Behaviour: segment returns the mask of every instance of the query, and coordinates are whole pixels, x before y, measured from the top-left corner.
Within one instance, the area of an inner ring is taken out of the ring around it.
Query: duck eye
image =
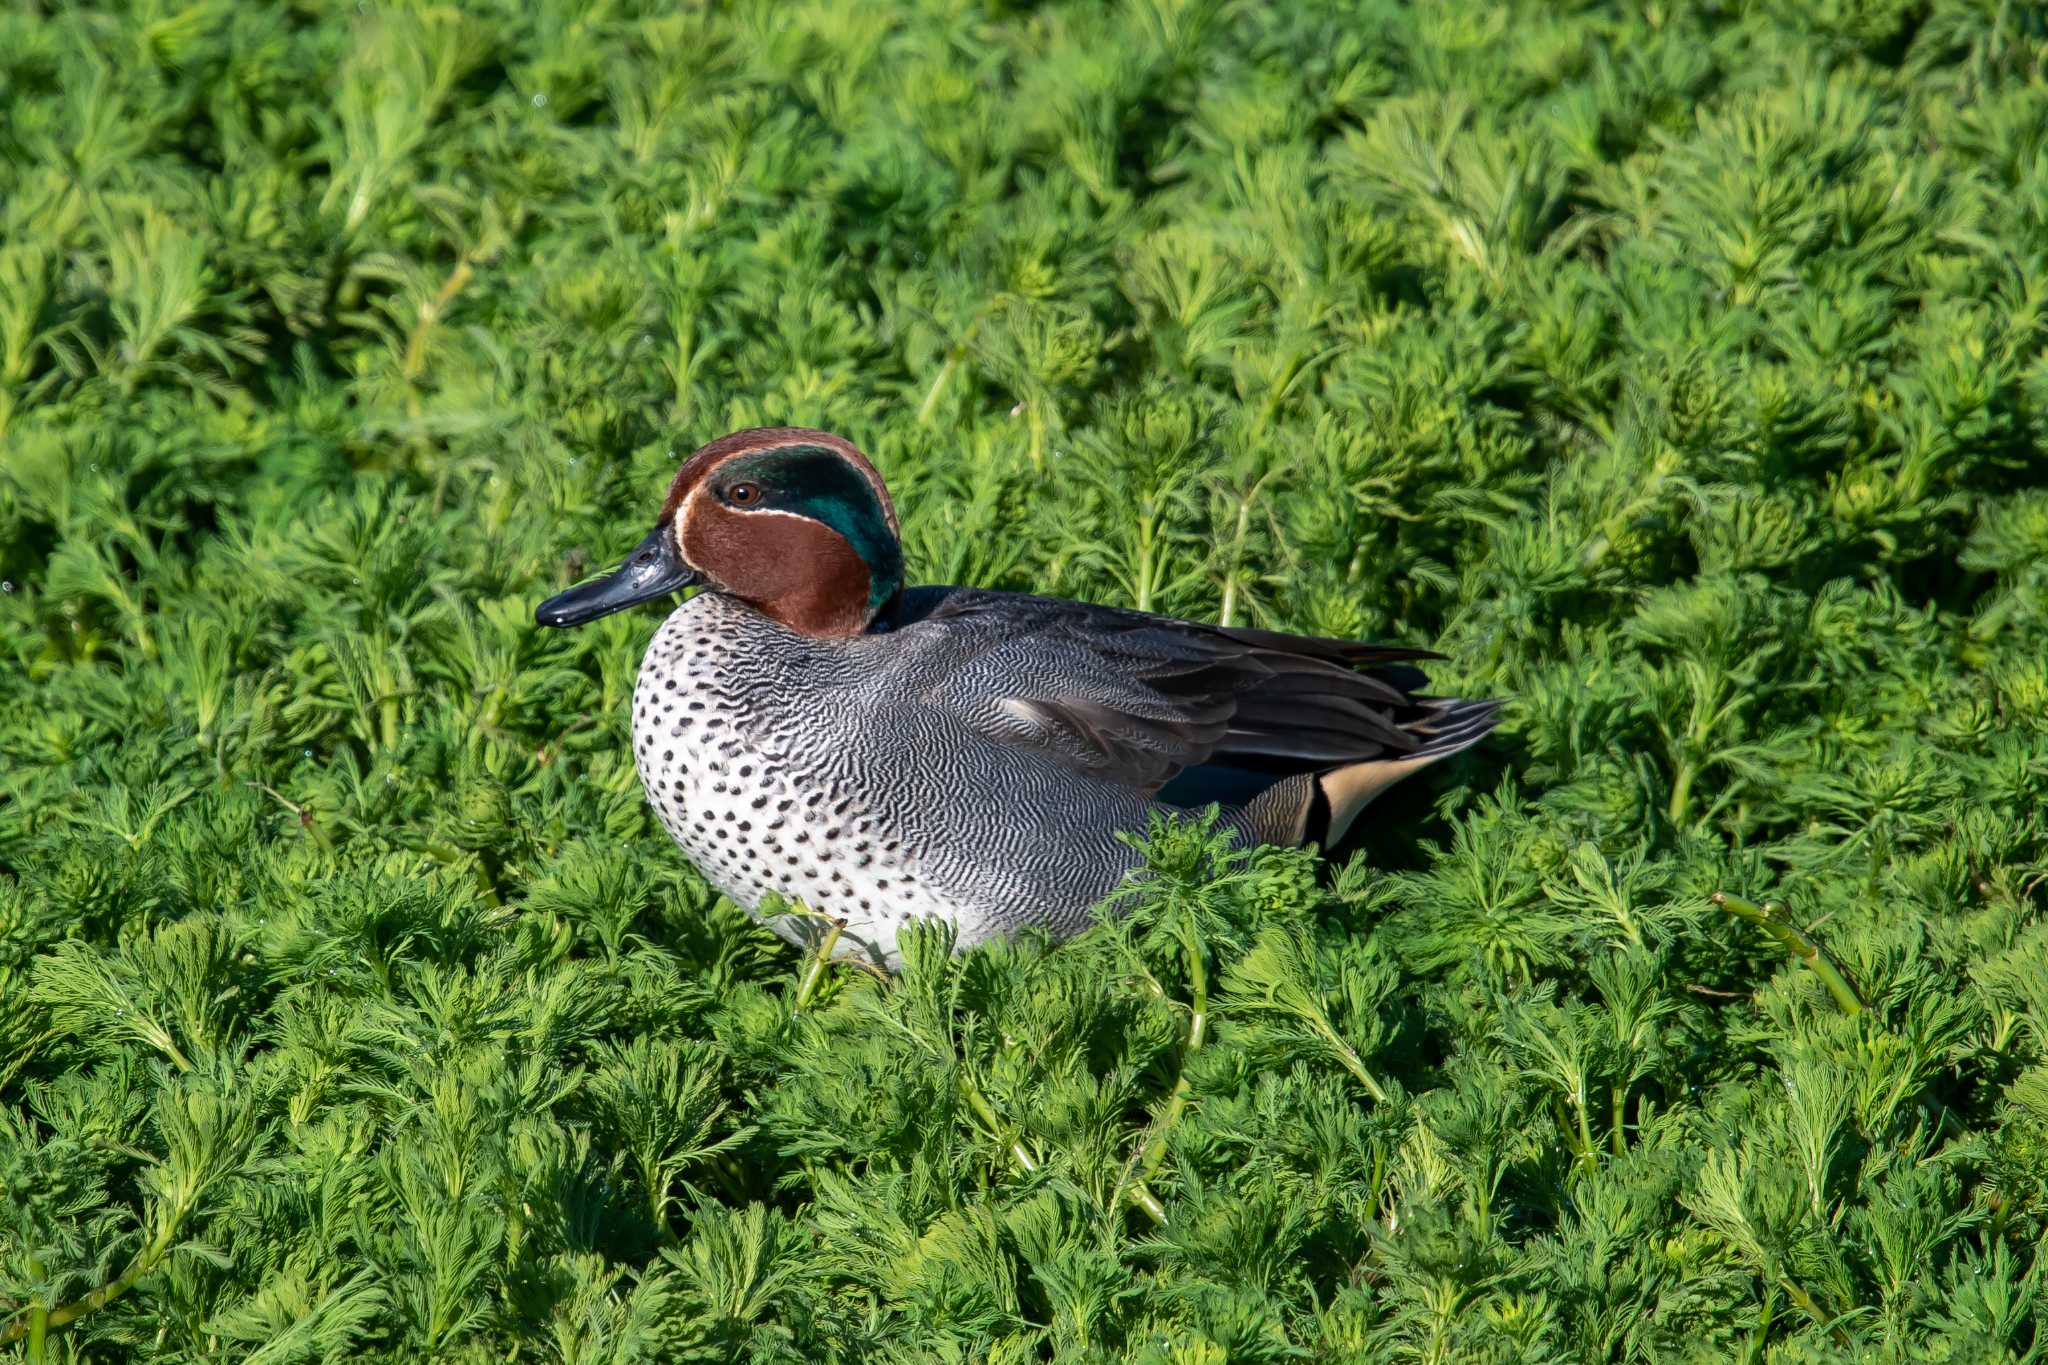
[[[761,490],[757,484],[750,482],[740,482],[729,486],[726,496],[729,503],[738,506],[749,506],[759,502],[761,495]]]

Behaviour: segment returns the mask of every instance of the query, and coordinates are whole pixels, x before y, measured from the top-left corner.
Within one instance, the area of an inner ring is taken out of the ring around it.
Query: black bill
[[[536,619],[542,626],[567,627],[584,624],[634,605],[685,589],[701,581],[696,572],[680,559],[667,526],[657,526],[614,572],[559,593],[543,602],[536,611]]]

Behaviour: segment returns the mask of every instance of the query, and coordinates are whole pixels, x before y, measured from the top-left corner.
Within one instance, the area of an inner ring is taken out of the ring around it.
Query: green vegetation
[[[1131,4],[526,4],[143,3],[0,15],[0,1334],[0,1355],[40,1361],[1721,1361],[2039,1359],[2048,1280],[2048,121],[2041,9],[1989,0],[1574,6],[1138,0]],[[873,453],[900,496],[914,578],[1034,589],[1206,618],[1443,646],[1442,690],[1513,699],[1496,740],[1390,799],[1359,855],[1231,854],[1197,828],[1159,830],[1127,916],[1064,946],[1022,941],[956,958],[927,936],[896,981],[806,963],[705,889],[649,816],[631,771],[625,702],[653,611],[558,635],[531,625],[534,602],[639,541],[680,454],[727,429],[772,421],[839,429]]]

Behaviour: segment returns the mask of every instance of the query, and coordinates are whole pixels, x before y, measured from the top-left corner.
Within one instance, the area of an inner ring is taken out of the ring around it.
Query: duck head
[[[616,571],[547,599],[535,613],[540,625],[568,628],[698,584],[731,595],[791,629],[816,637],[844,637],[860,633],[904,583],[898,522],[881,475],[858,449],[839,436],[803,428],[759,428],[732,433],[700,448],[685,461],[672,482],[655,527]]]

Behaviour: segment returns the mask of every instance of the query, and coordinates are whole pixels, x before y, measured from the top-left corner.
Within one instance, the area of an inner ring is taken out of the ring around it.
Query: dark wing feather
[[[1418,752],[1447,718],[1431,699],[1412,695],[1420,672],[1395,665],[1443,656],[1427,651],[1204,625],[1132,611],[1031,596],[966,589],[928,588],[904,592],[876,628],[916,637],[907,654],[936,667],[923,699],[954,711],[1000,742],[1037,750],[1071,767],[1152,793],[1188,767],[1212,761],[1279,774]]]

